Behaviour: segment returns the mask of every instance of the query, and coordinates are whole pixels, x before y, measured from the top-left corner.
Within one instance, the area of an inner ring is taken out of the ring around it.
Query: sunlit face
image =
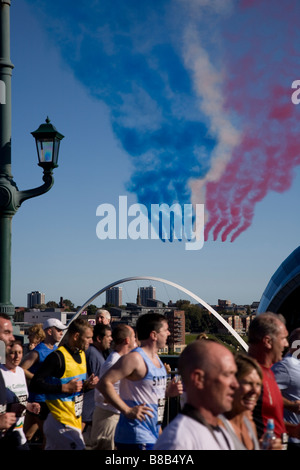
[[[282,322],[279,322],[279,330],[276,336],[272,337],[271,342],[272,340],[272,362],[274,363],[279,361],[282,359],[282,355],[285,348],[288,347],[288,332],[285,326]]]
[[[20,363],[22,359],[23,355],[23,350],[22,346],[18,344],[15,344],[11,347],[9,347],[6,356],[6,364],[9,369],[15,369]]]
[[[171,333],[170,332],[168,327],[168,323],[165,321],[163,321],[159,330],[156,334],[157,342],[157,348],[160,349],[164,348],[166,346],[167,340],[167,339]]]
[[[253,368],[249,373],[245,374],[242,378],[238,379],[239,384],[239,388],[235,391],[235,400],[236,408],[240,410],[241,412],[246,410],[251,411],[255,408],[257,401],[261,393],[262,382],[260,377],[257,371]]]
[[[11,321],[4,318],[0,317],[0,340],[1,340],[6,344],[4,345],[9,346],[15,339],[13,335],[13,329]]]
[[[210,407],[215,415],[231,410],[234,397],[234,393],[238,386],[238,383],[236,379],[236,366],[235,361],[232,355],[229,351],[224,351],[222,355],[219,355],[205,373],[204,380],[205,386],[208,392],[208,399],[210,403]]]
[[[53,339],[55,342],[55,343],[60,341],[63,336],[64,332],[64,331],[59,329],[55,327],[51,327],[52,335]]]
[[[101,341],[102,343],[102,347],[105,349],[103,350],[109,349],[112,341],[112,335],[111,330],[107,330],[106,329],[105,334]]]
[[[110,320],[105,314],[101,313],[96,316],[96,324],[98,324],[109,325],[110,321]]]
[[[130,329],[129,344],[128,343],[129,350],[131,350],[135,348],[136,346],[137,348],[137,344],[134,330],[130,327],[127,327]]]
[[[80,350],[86,351],[92,342],[93,340],[93,329],[91,328],[85,328],[84,333],[80,336],[81,346]]]

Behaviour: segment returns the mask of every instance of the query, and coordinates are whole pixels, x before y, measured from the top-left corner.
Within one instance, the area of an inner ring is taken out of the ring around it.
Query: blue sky
[[[299,33],[296,21],[299,5],[292,0],[284,7],[276,0],[270,13],[266,1],[172,0],[159,2],[115,1],[113,10],[108,0],[88,2],[76,1],[13,0],[11,8],[11,59],[14,65],[12,81],[12,172],[19,189],[29,189],[41,185],[41,169],[37,166],[34,140],[30,133],[49,116],[52,122],[65,137],[61,146],[54,187],[47,194],[25,202],[13,219],[12,260],[12,301],[15,306],[26,305],[26,294],[34,289],[44,292],[47,300],[71,299],[75,305],[81,305],[97,291],[116,280],[134,276],[154,276],[170,280],[190,290],[210,304],[215,304],[219,298],[247,304],[259,300],[270,278],[279,265],[299,244],[299,210],[300,182],[298,132],[300,107],[291,103],[291,83],[300,77],[300,66],[296,48]],[[204,203],[207,217],[206,238],[202,250],[186,251],[184,242],[153,240],[98,240],[96,208],[105,203],[117,206],[120,195],[127,195],[129,204],[180,203]],[[137,283],[124,287],[123,301],[135,300]],[[181,294],[163,288],[158,294],[165,301]]]

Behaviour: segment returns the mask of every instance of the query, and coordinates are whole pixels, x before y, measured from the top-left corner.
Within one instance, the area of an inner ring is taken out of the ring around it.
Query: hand
[[[281,438],[276,438],[273,442],[272,440],[271,449],[269,450],[282,450],[282,442]]]
[[[297,400],[293,402],[293,410],[291,410],[298,414],[300,413],[300,400]]]
[[[71,394],[73,393],[77,393],[81,391],[83,386],[82,380],[77,379],[79,378],[75,378],[68,382],[69,383],[62,384],[62,392]]]
[[[85,384],[87,387],[87,388],[91,389],[95,388],[97,384],[99,381],[99,377],[92,373],[90,377],[86,380]]]
[[[2,430],[6,430],[10,428],[16,421],[16,414],[11,412],[9,412],[0,415],[0,429]]]
[[[41,408],[39,403],[33,402],[32,403],[28,403],[27,406],[27,410],[35,414],[38,414],[39,413]]]
[[[169,382],[169,383],[166,390],[166,396],[169,397],[175,397],[182,394],[183,392],[183,386],[182,382],[175,377]]]
[[[153,412],[152,408],[151,408],[144,403],[145,404],[135,406],[131,408],[130,408],[124,413],[125,415],[128,419],[137,419],[141,422],[145,420],[147,416],[153,417]]]
[[[267,450],[282,450],[282,442],[281,438],[277,438],[273,440],[272,440],[271,444],[270,442],[271,448]],[[260,446],[262,449],[262,439],[259,440]]]

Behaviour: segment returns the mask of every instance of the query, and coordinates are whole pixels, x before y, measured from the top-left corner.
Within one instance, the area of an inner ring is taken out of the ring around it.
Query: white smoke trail
[[[232,8],[232,1],[191,0],[185,5],[190,9],[189,22],[185,24],[183,35],[182,54],[185,65],[190,72],[192,77],[195,92],[199,99],[199,110],[207,117],[209,129],[213,137],[217,139],[217,144],[213,152],[211,159],[211,168],[204,178],[189,181],[192,192],[192,203],[205,203],[205,185],[210,181],[216,181],[220,179],[228,163],[232,157],[233,150],[240,142],[241,137],[239,131],[232,123],[228,114],[225,110],[222,86],[224,79],[224,72],[213,64],[206,49],[202,46],[201,31],[201,27],[199,27],[199,19],[202,15],[201,21],[205,20],[202,14],[201,8],[208,7],[216,14],[222,14],[230,12]]]

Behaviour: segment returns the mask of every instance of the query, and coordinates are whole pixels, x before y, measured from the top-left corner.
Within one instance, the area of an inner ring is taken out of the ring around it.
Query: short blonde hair
[[[38,340],[40,342],[44,341],[45,337],[45,333],[43,329],[43,325],[41,324],[36,324],[32,326],[31,326],[28,331],[27,334],[28,338],[30,336],[32,336]]]

